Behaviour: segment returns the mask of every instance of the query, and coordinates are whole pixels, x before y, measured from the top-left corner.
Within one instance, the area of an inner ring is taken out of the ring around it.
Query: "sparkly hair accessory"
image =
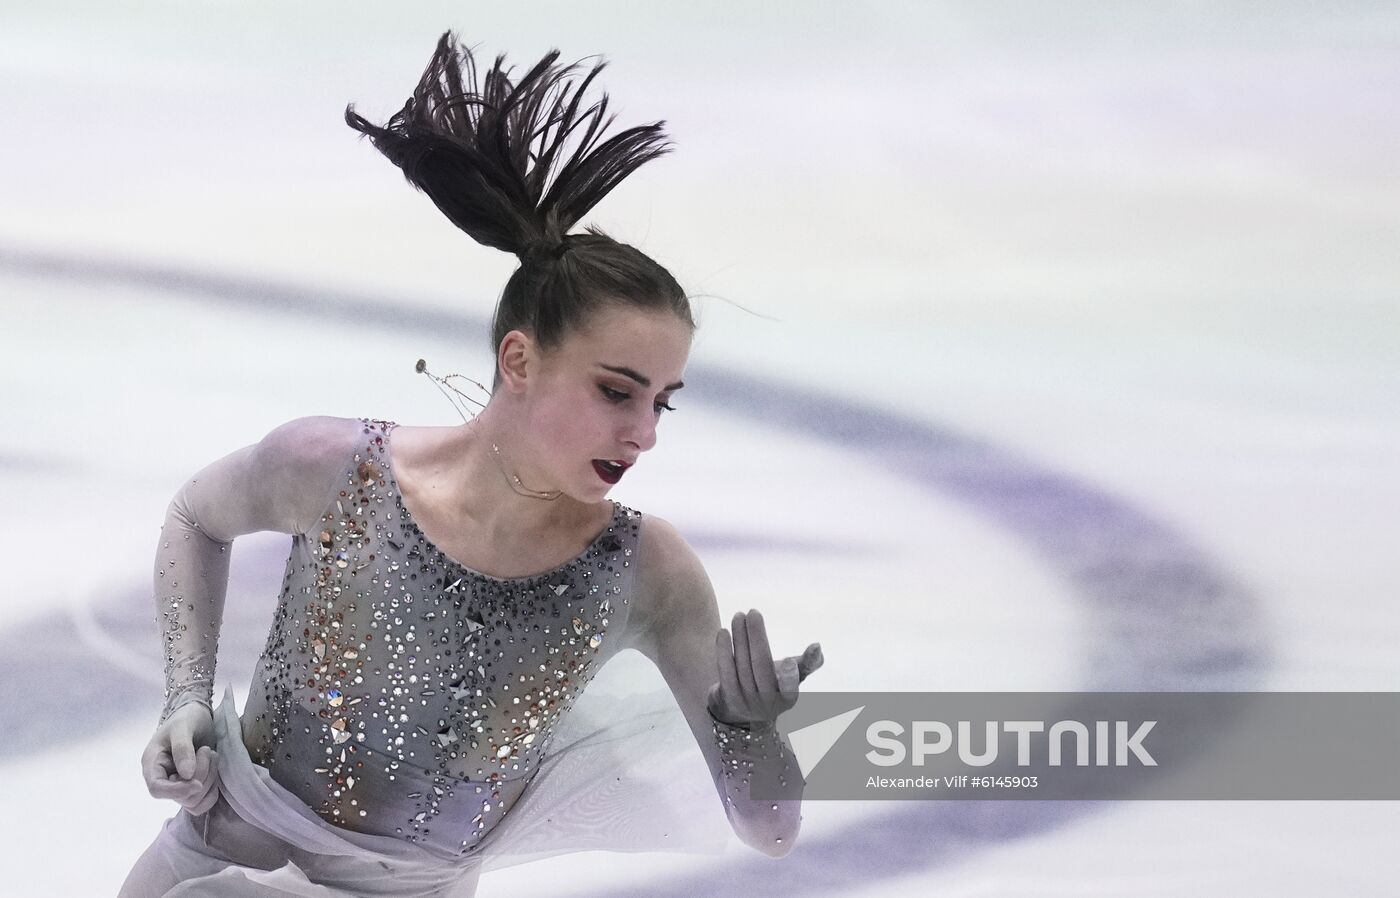
[[[429,372],[425,359],[418,359],[415,366],[415,371],[428,376],[463,418],[464,422],[475,418],[478,409],[485,409],[486,403],[467,394],[452,384],[454,378],[465,381],[479,389],[489,401],[492,392],[478,381],[456,373],[441,377]]]
[[[480,389],[489,398],[492,392],[479,382],[460,374],[450,374],[444,377],[439,377],[428,371],[425,359],[419,359],[414,367],[416,371],[427,375],[443,393],[467,422],[474,423],[476,411],[468,406],[475,406],[480,409],[484,409],[486,404],[466,394],[451,383],[452,378],[460,378]],[[515,492],[526,497],[551,501],[562,495],[562,490],[536,490],[526,486],[518,475],[507,471],[498,446],[495,442],[491,442],[492,453],[502,474]]]

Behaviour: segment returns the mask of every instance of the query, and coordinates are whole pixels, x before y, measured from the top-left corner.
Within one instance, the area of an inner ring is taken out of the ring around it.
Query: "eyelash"
[[[630,398],[630,394],[616,390],[604,385],[600,385],[599,388],[603,395],[611,402],[618,403]],[[657,402],[654,407],[658,414],[662,411],[675,411],[676,409],[663,402]]]

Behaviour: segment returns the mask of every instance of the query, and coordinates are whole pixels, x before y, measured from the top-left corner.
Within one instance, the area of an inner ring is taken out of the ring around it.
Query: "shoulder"
[[[668,521],[656,515],[643,514],[640,521],[636,583],[637,606],[633,613],[649,626],[686,620],[719,620],[713,587],[699,557],[674,526]]]
[[[279,506],[290,507],[293,520],[305,524],[322,514],[328,492],[333,492],[351,465],[351,458],[356,452],[365,450],[378,433],[366,419],[329,416],[308,416],[290,420],[272,429],[253,448],[249,461],[250,473],[260,489],[270,494],[269,499]]]
[[[318,467],[328,463],[340,463],[361,435],[370,429],[364,419],[320,415],[295,418],[275,427],[258,442],[256,452],[260,459],[284,468]]]
[[[638,546],[638,580],[654,588],[672,585],[681,585],[704,575],[704,568],[695,552],[671,523],[662,517],[648,513],[640,515]]]
[[[263,438],[205,466],[185,483],[172,502],[211,538],[227,541],[239,535],[267,530],[289,533],[302,533],[320,516],[362,434],[363,421],[329,416],[312,416],[290,420],[272,429]]]

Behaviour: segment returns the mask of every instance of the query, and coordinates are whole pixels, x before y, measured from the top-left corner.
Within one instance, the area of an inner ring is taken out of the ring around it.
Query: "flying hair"
[[[555,347],[572,331],[586,326],[599,308],[621,305],[673,314],[694,330],[695,324],[688,297],[668,270],[637,248],[617,241],[592,224],[579,234],[569,230],[607,194],[641,165],[672,149],[661,121],[606,135],[616,117],[607,113],[608,94],[585,106],[585,95],[606,62],[601,61],[583,75],[578,64],[558,65],[559,50],[552,50],[516,82],[501,54],[479,84],[475,60],[450,31],[444,33],[411,98],[381,128],[346,107],[346,123],[366,137],[459,228],[481,244],[516,254],[521,263],[502,290],[491,322],[491,349],[496,352],[513,329],[528,333],[546,350]],[[493,384],[501,381],[498,364]]]
[[[562,245],[569,230],[617,185],[640,166],[672,149],[661,122],[629,128],[604,139],[616,116],[607,114],[608,94],[582,109],[585,93],[607,63],[601,60],[579,80],[580,64],[558,65],[559,50],[551,50],[515,83],[501,54],[478,85],[476,61],[450,30],[444,33],[411,98],[380,128],[346,107],[346,124],[363,134],[458,227],[479,243],[526,257],[557,259],[569,247]]]

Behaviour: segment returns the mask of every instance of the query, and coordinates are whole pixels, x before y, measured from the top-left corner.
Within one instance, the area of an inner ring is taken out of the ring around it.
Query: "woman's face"
[[[658,424],[681,383],[691,344],[691,327],[672,312],[611,304],[594,313],[583,328],[572,331],[556,348],[542,353],[536,348],[523,383],[525,445],[519,447],[522,480],[533,489],[559,489],[583,503],[600,502],[640,455],[656,445]]]

